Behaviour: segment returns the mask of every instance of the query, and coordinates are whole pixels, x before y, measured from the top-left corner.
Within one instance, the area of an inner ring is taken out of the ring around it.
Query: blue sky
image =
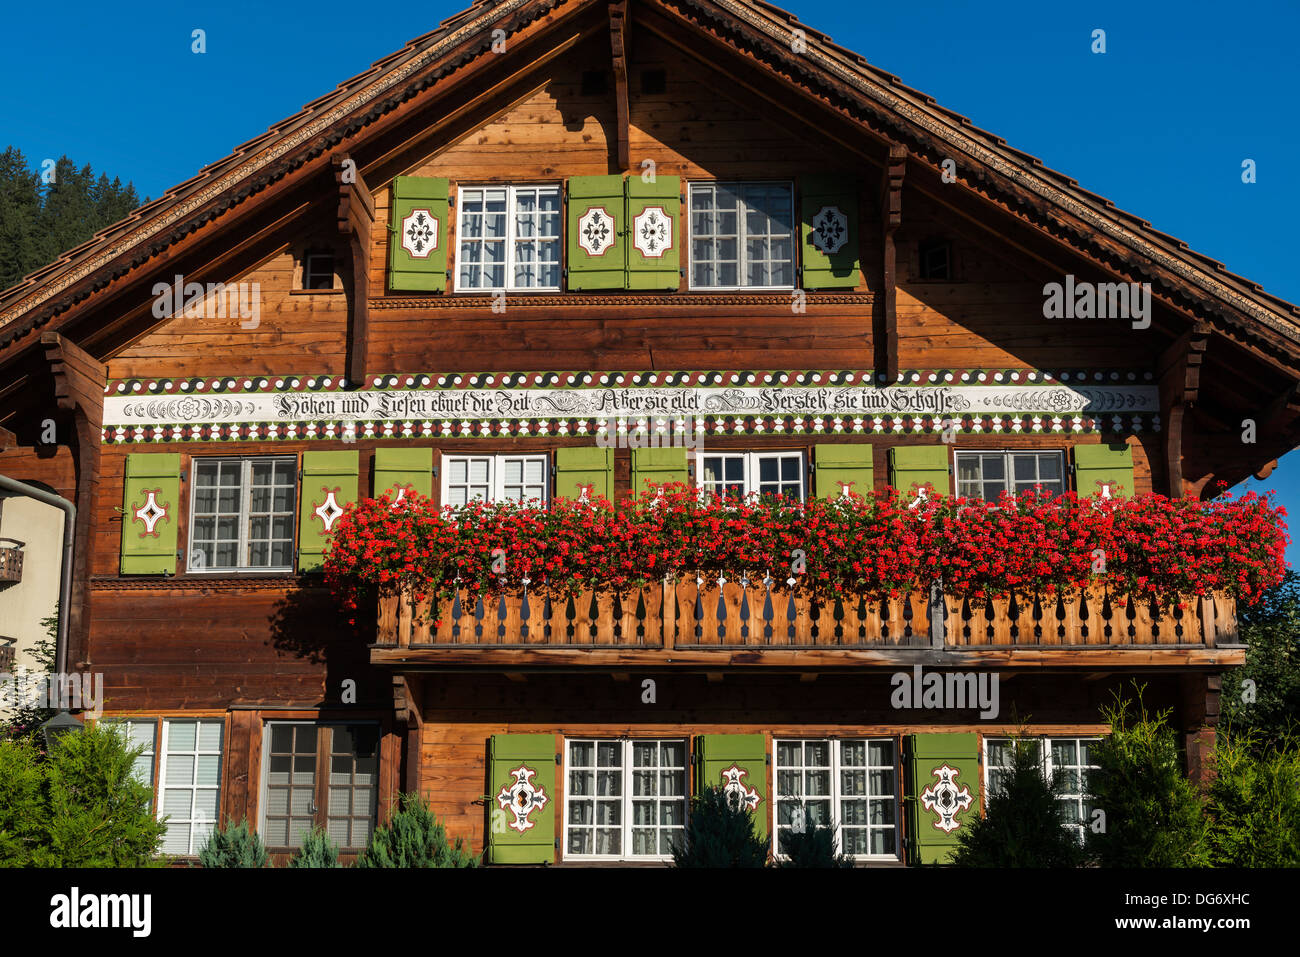
[[[800,19],[1027,152],[1285,299],[1300,303],[1292,225],[1300,219],[1300,186],[1293,167],[1300,152],[1300,60],[1293,47],[1300,30],[1300,5],[1293,0],[1239,4],[1215,2],[1003,2],[990,5],[958,0],[928,0],[924,5],[783,0]],[[18,146],[33,161],[63,155],[135,182],[142,195],[156,196],[275,123],[468,4],[469,0],[377,7],[327,0],[310,4],[141,2],[123,6],[75,2],[9,5],[0,39],[0,141]],[[1300,514],[1300,452],[1292,452],[1257,490],[1272,488],[1291,514]],[[1241,183],[1241,162],[1256,160],[1257,183]],[[205,30],[207,53],[191,53],[193,30]],[[1091,53],[1093,30],[1105,30],[1106,53]],[[1300,543],[1292,543],[1288,559],[1300,562]]]

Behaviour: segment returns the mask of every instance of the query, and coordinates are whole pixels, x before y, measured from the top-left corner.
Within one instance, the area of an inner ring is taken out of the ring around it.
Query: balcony
[[[415,601],[410,592],[385,594],[378,601],[377,643],[372,647],[372,663],[398,665],[631,665],[668,667],[792,665],[815,667],[908,663],[981,664],[988,666],[1099,665],[1099,655],[1111,652],[1129,665],[1190,664],[1231,666],[1245,659],[1238,641],[1235,599],[1218,594],[1161,607],[1089,588],[1074,596],[1016,596],[978,601],[943,595],[937,588],[882,602],[853,596],[824,600],[758,583],[709,583],[689,579],[615,593],[552,594],[508,589],[477,598],[464,588],[441,602]]]

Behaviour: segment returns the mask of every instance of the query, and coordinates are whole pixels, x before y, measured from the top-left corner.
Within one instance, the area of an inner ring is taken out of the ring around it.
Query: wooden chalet
[[[1244,662],[1231,600],[1197,599],[1178,623],[1144,608],[1087,626],[1078,607],[978,606],[923,593],[883,605],[767,610],[759,583],[669,582],[635,599],[541,603],[459,604],[432,627],[407,595],[386,595],[352,627],[317,573],[333,521],[350,501],[407,487],[451,505],[473,498],[619,496],[656,480],[808,498],[889,485],[986,496],[1036,483],[1063,491],[1211,496],[1253,474],[1263,478],[1300,439],[1300,311],[948,111],[762,0],[505,0],[475,4],[0,295],[0,474],[58,492],[77,506],[65,667],[105,675],[105,716],[128,722],[168,826],[167,852],[193,856],[217,819],[249,819],[272,850],[287,854],[314,823],[355,853],[401,791],[421,791],[450,828],[495,865],[662,862],[698,787],[724,783],[746,797],[765,835],[794,826],[796,805],[836,822],[842,847],[866,864],[942,860],[1002,766],[1005,738],[1026,720],[1086,824],[1088,749],[1113,691],[1140,677],[1151,705],[1172,707],[1196,774],[1218,717],[1218,672]],[[892,708],[891,675],[917,668],[1001,676],[1000,711]],[[1046,318],[1044,286],[1062,283],[1150,284],[1147,318]],[[671,432],[686,414],[703,424],[699,449],[635,446],[626,434]],[[951,411],[959,426],[945,443],[938,419]],[[1242,419],[1257,422],[1256,442],[1242,443]]]

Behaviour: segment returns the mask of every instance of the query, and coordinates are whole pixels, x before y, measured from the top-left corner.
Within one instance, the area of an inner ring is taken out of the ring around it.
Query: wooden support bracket
[[[609,22],[617,124],[617,164],[620,171],[630,170],[628,68],[628,25],[626,0],[616,0],[609,5]]]
[[[905,147],[895,144],[890,146],[888,159],[882,174],[880,196],[881,234],[881,288],[877,301],[874,358],[877,375],[883,373],[887,383],[896,383],[899,370],[899,342],[896,303],[896,253],[894,234],[902,220],[902,189],[906,165],[907,152]]]
[[[1210,335],[1209,324],[1197,323],[1166,349],[1156,366],[1164,432],[1169,495],[1178,499],[1184,495],[1183,459],[1183,444],[1186,412],[1195,406],[1199,394],[1200,372]]]
[[[345,153],[335,153],[332,158],[338,199],[337,212],[338,233],[348,241],[350,268],[349,324],[347,347],[347,379],[354,384],[364,384],[368,368],[368,277],[370,262],[370,238],[375,216],[374,200],[362,178],[358,164]]]

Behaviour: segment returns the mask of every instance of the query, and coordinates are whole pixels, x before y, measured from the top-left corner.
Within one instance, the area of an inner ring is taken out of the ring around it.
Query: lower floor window
[[[709,496],[721,495],[754,500],[762,499],[785,498],[800,501],[804,499],[804,456],[802,452],[739,452],[700,455],[697,484]]]
[[[196,855],[204,846],[219,817],[224,721],[220,719],[164,719],[159,774],[158,815],[167,819],[167,829],[162,849],[166,854]]]
[[[828,740],[824,739],[776,739],[775,744],[776,770],[776,825],[777,853],[782,854],[790,833],[815,826],[834,826],[839,852],[857,858],[898,857],[896,749],[893,739]]]
[[[1035,740],[1034,745],[1045,768],[1048,780],[1060,784],[1062,790],[1057,799],[1062,803],[1062,819],[1066,827],[1076,832],[1081,843],[1084,839],[1085,829],[1091,820],[1092,808],[1088,777],[1091,771],[1098,767],[1092,762],[1091,748],[1100,739],[1084,737],[1051,737]],[[986,738],[986,784],[989,795],[995,794],[1004,787],[1013,765],[1013,738]]]
[[[371,724],[318,724],[307,722],[272,722],[268,724],[264,764],[263,839],[268,849],[285,850],[300,848],[305,835],[317,826],[324,828],[331,840],[343,850],[361,850],[367,845],[374,826],[378,779],[378,726]]]
[[[686,815],[686,743],[681,740],[626,739],[622,740],[567,740],[565,803],[566,854],[571,857],[596,857],[617,859],[664,858],[671,856],[673,843],[683,838]]]

